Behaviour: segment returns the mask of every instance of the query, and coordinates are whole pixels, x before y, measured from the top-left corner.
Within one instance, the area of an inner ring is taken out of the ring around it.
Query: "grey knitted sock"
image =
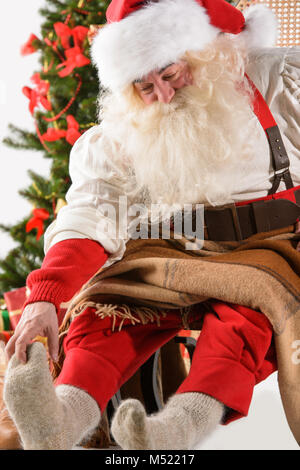
[[[132,450],[184,450],[193,449],[201,440],[205,436],[215,428],[220,423],[224,413],[225,408],[223,404],[215,399],[205,394],[196,392],[189,392],[172,396],[162,411],[147,417],[143,406],[138,400],[130,399],[123,401],[117,410],[112,421],[111,431],[113,436],[116,441],[123,449]]]
[[[10,415],[18,429],[24,449],[39,450],[65,450],[72,449],[90,431],[96,427],[100,419],[100,412],[97,402],[83,390],[69,385],[61,385],[54,387],[48,364],[45,348],[41,343],[34,343],[27,348],[28,360],[26,364],[21,364],[15,355],[11,358],[5,375],[4,394],[4,400]]]

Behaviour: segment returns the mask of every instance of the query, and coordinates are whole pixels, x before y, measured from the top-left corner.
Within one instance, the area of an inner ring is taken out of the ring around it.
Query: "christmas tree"
[[[90,41],[94,33],[100,25],[105,23],[105,13],[110,1],[106,0],[45,0],[45,7],[38,12],[44,19],[39,38],[28,31],[29,39],[20,50],[23,55],[39,53],[40,69],[34,72],[31,78],[32,87],[24,87],[22,91],[28,99],[29,111],[34,121],[36,132],[32,132],[10,125],[10,135],[3,141],[6,145],[23,150],[34,150],[43,152],[45,158],[51,159],[51,169],[49,178],[42,177],[34,171],[30,171],[31,183],[30,187],[20,191],[21,195],[31,202],[34,210],[14,226],[0,225],[0,229],[10,234],[17,246],[9,252],[5,259],[0,260],[0,295],[12,289],[24,286],[28,275],[31,271],[40,267],[44,256],[42,235],[47,227],[54,219],[59,209],[64,203],[64,197],[71,183],[68,173],[69,154],[72,146],[82,133],[95,124],[96,114],[96,102],[99,91],[99,84],[96,70],[91,63],[89,52]]]
[[[44,20],[39,37],[29,33],[29,39],[20,52],[24,55],[34,53],[40,53],[40,69],[31,76],[32,87],[24,87],[22,91],[29,100],[29,111],[34,121],[36,131],[32,132],[10,125],[10,136],[3,141],[6,145],[23,150],[34,150],[43,152],[45,158],[51,159],[51,169],[49,178],[45,178],[33,171],[29,171],[32,183],[28,188],[21,190],[20,194],[32,203],[33,211],[13,226],[0,225],[0,229],[8,233],[17,244],[0,263],[0,300],[4,292],[24,286],[29,273],[40,267],[44,256],[42,235],[47,227],[54,219],[59,209],[64,203],[65,195],[71,183],[68,172],[69,155],[72,146],[82,133],[95,124],[97,99],[99,91],[99,84],[96,70],[91,63],[89,52],[90,42],[97,28],[105,22],[105,12],[111,0],[45,0],[45,7],[39,11]],[[234,4],[239,2],[226,0]]]

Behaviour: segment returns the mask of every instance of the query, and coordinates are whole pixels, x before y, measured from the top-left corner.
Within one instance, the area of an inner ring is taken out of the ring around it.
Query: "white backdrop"
[[[29,56],[21,57],[19,51],[21,46],[28,38],[30,33],[34,33],[39,36],[41,19],[38,15],[38,9],[44,5],[44,0],[19,0],[12,2],[1,2],[0,31],[0,62],[1,66],[0,85],[0,140],[7,134],[7,123],[12,123],[22,128],[33,130],[33,124],[31,116],[28,110],[28,99],[22,94],[21,90],[24,85],[30,85],[30,77],[39,67],[36,54]],[[235,422],[227,426],[222,426],[198,448],[205,449],[231,449],[235,450],[242,449],[299,449],[287,425],[281,403],[277,385],[277,374],[275,373],[268,380],[256,387],[253,399],[248,417]],[[49,161],[42,158],[41,154],[32,152],[10,149],[0,144],[0,173],[1,177],[0,192],[0,223],[15,223],[31,210],[30,204],[18,195],[18,190],[27,187],[30,181],[27,173],[27,169],[33,169],[39,173],[47,176],[49,172]],[[0,257],[4,257],[13,244],[9,237],[0,233]]]
[[[34,129],[32,119],[28,109],[28,100],[22,93],[22,86],[31,86],[30,77],[39,67],[37,53],[23,58],[20,54],[20,47],[28,38],[31,31],[39,36],[40,26],[40,20],[37,11],[43,4],[42,0],[19,0],[15,2],[1,2],[0,30],[1,46],[0,58],[1,62],[0,87],[0,168],[1,180],[0,189],[1,193],[0,206],[0,223],[12,224],[26,216],[32,209],[31,205],[18,194],[18,190],[27,187],[30,183],[30,179],[27,174],[27,169],[33,169],[44,175],[48,175],[49,161],[45,159],[38,152],[18,151],[2,145],[2,138],[7,135],[7,124],[12,123],[19,127],[30,130]],[[6,234],[0,233],[0,257],[4,256],[14,244]]]

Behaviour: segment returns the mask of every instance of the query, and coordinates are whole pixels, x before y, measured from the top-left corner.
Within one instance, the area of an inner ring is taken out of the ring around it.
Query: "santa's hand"
[[[38,336],[48,337],[48,342],[49,354],[54,361],[58,361],[59,335],[59,330],[56,309],[52,303],[46,302],[36,302],[26,306],[19,321],[12,337],[9,341],[6,347],[6,353],[9,360],[15,352],[21,362],[26,363],[27,359],[26,350],[27,346]]]

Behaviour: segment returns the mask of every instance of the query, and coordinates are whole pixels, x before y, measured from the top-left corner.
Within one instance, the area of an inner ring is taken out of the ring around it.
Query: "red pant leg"
[[[175,336],[182,327],[180,313],[176,310],[170,310],[166,318],[160,318],[160,328],[156,322],[143,325],[132,325],[129,320],[125,321],[120,332],[116,324],[116,331],[112,332],[112,318],[101,319],[95,315],[94,309],[88,308],[72,322],[67,336],[64,342],[64,348],[66,356],[61,373],[56,381],[56,385],[65,384],[76,386],[88,392],[97,402],[102,412],[106,407],[108,402],[114,394],[118,391],[122,384],[126,382],[156,350]]]
[[[275,351],[272,342],[273,329],[267,317],[261,313],[246,307],[216,301],[211,303],[213,311],[205,314],[203,326],[194,354],[190,372],[188,376],[179,388],[177,393],[196,391],[205,393],[214,397],[226,405],[229,409],[224,420],[224,424],[247,415],[253,392],[254,385],[268,376],[277,369]]]

